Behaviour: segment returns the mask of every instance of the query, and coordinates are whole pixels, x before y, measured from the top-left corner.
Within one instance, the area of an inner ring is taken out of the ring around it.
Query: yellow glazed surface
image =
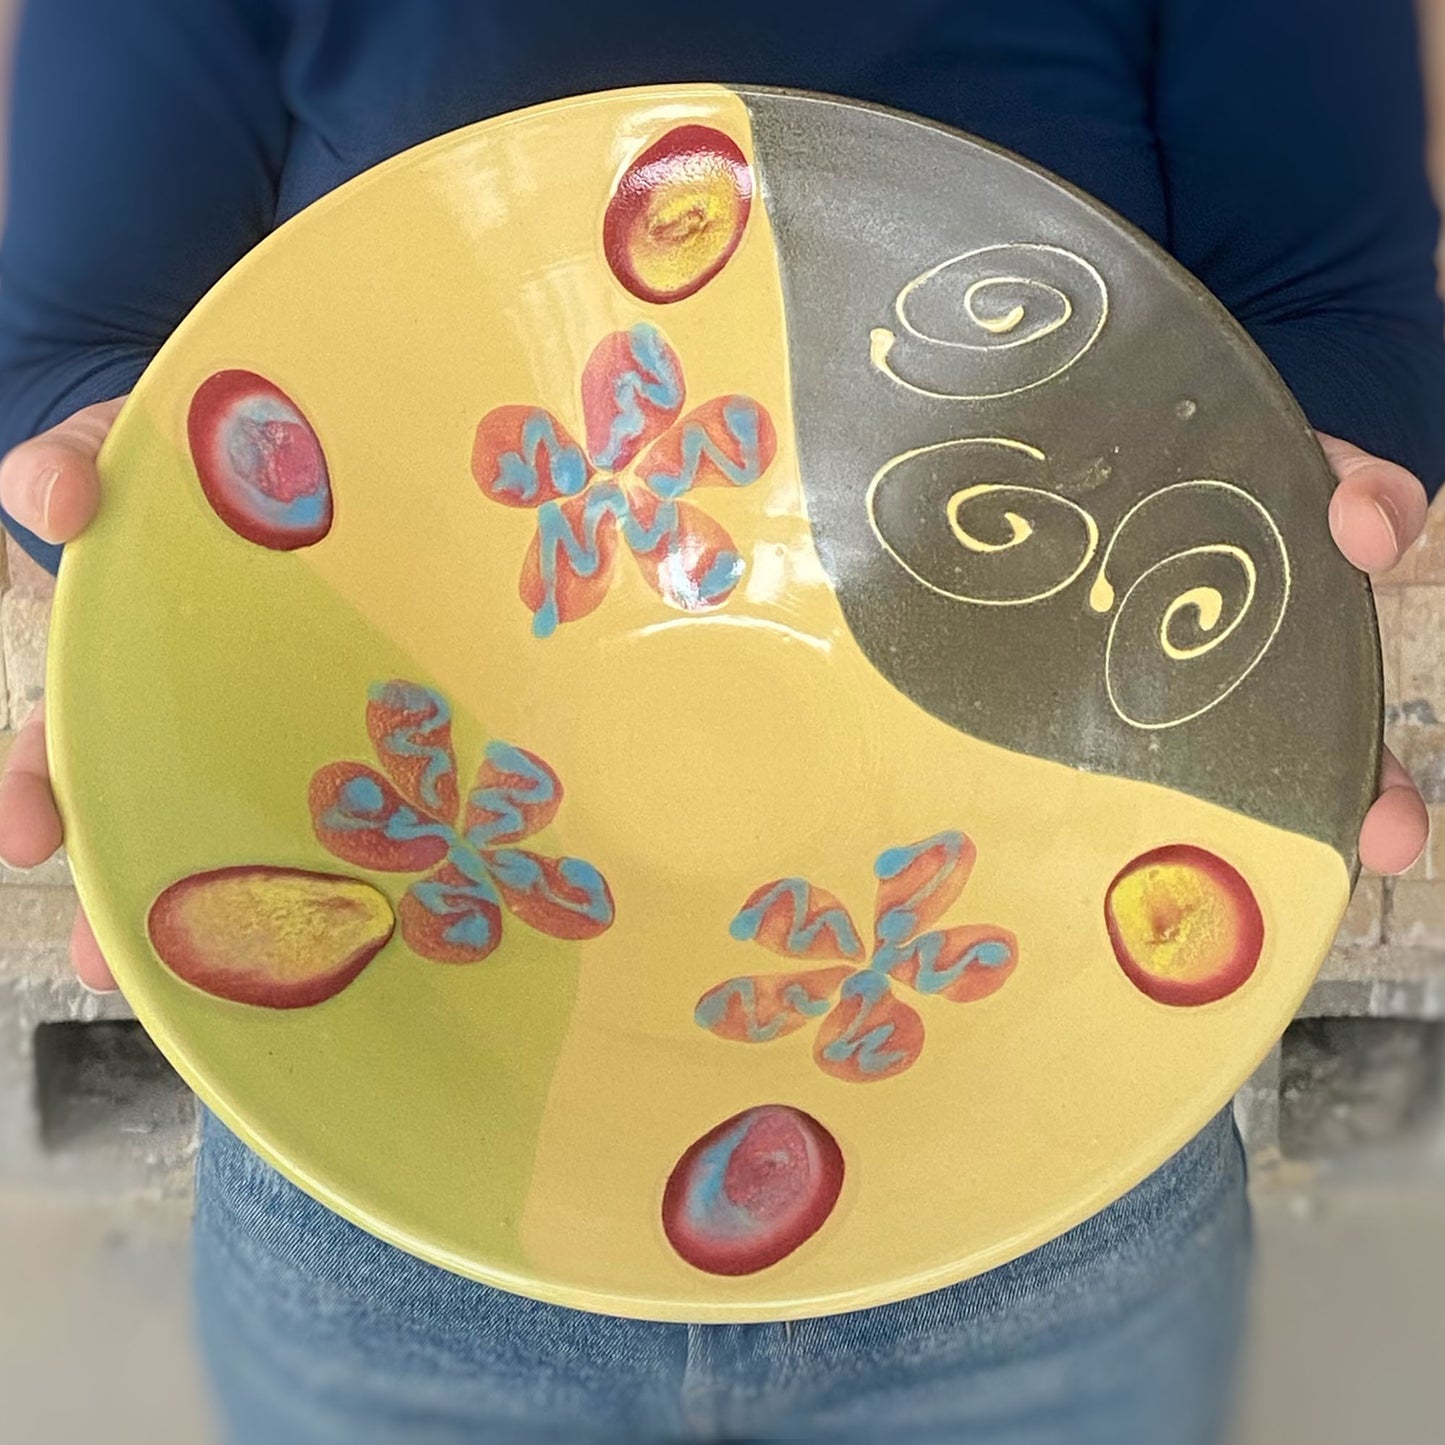
[[[816,556],[797,475],[778,265],[761,203],[725,267],[691,297],[664,307],[637,299],[610,274],[598,222],[627,161],[669,128],[698,121],[752,150],[746,108],[725,89],[697,87],[594,98],[495,122],[425,146],[321,203],[267,242],[180,329],[123,414],[104,455],[105,507],[65,563],[52,648],[50,742],[77,880],[100,941],[138,1015],[205,1101],[279,1169],[336,1210],[412,1252],[477,1279],[576,1307],[671,1320],[780,1319],[872,1305],[978,1273],[1046,1240],[1144,1178],[1224,1104],[1300,1001],[1349,895],[1345,863],[1326,845],[1148,784],[1088,774],[970,740],[886,685],[852,639]],[[264,1008],[203,992],[162,964],[146,933],[151,906],[176,881],[205,871],[254,865],[360,877],[397,905],[410,876],[342,865],[314,833],[307,788],[335,760],[369,761],[367,690],[389,679],[412,679],[449,699],[464,790],[489,740],[504,739],[544,759],[565,785],[565,802],[537,836],[538,851],[587,859],[607,877],[616,920],[595,938],[558,939],[509,919],[497,951],[469,966],[421,957],[398,932],[346,988],[311,1007]],[[581,439],[580,372],[597,341],[642,319],[660,326],[685,368],[689,403],[743,392],[769,412],[777,454],[757,483],[695,495],[736,542],[747,570],[725,607],[695,614],[666,606],[626,556],[599,607],[540,641],[517,587],[537,513],[484,497],[468,467],[477,423],[493,406],[538,402]],[[973,1002],[914,997],[927,1042],[906,1072],[863,1084],[814,1066],[815,1023],[758,1046],[719,1037],[694,1021],[699,998],[728,978],[810,969],[729,934],[741,905],[767,880],[802,877],[842,901],[869,947],[879,852],[952,829],[968,834],[978,861],[943,925],[993,924],[1017,938],[1017,965],[1004,987]],[[726,1277],[687,1264],[661,1227],[662,1192],[683,1151],[725,1119],[762,1104],[791,1105],[826,1127],[846,1161],[840,1196],[823,1225],[780,1262]],[[288,552],[249,545],[207,505],[187,445],[187,410],[200,383],[226,367],[262,374],[302,408],[325,448],[336,514],[323,541]],[[1263,949],[1248,981],[1202,1008],[1164,1007],[1123,972],[1111,946],[1103,900],[1129,860],[1173,844],[1208,850],[1248,880],[1264,922]]]

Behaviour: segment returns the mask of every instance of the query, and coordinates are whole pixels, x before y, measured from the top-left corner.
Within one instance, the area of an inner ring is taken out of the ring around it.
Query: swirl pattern
[[[1032,482],[1003,480],[1002,474],[1033,475],[1045,454],[1027,443],[1003,437],[959,438],[910,451],[891,459],[875,476],[866,495],[870,522],[882,548],[921,585],[946,598],[981,606],[1019,606],[1053,597],[1079,578],[1096,554],[1100,533],[1092,514],[1071,500]]]
[[[1106,645],[1105,678],[1111,707],[1128,725],[1147,730],[1168,729],[1198,717],[1224,701],[1255,669],[1280,631],[1292,586],[1289,555],[1276,521],[1260,502],[1235,484],[1209,479],[1177,482],[1145,497],[1124,516],[1110,539],[1088,598],[1095,612],[1113,612]],[[1114,567],[1134,579],[1118,599],[1109,572]],[[1203,529],[1226,540],[1197,541]]]
[[[1167,485],[1135,504],[1113,529],[1087,596],[1093,613],[1112,616],[1105,646],[1105,681],[1110,707],[1124,723],[1143,730],[1167,729],[1201,716],[1229,696],[1259,664],[1281,627],[1291,588],[1290,559],[1280,530],[1266,507],[1237,485],[1218,480],[1196,479]],[[1078,502],[1031,482],[1001,479],[1010,468],[1019,476],[1047,459],[1042,451],[1015,438],[959,438],[904,452],[883,464],[866,494],[870,524],[881,546],[918,584],[943,597],[973,606],[1016,607],[1042,602],[1065,591],[1083,576],[1098,553],[1101,532],[1095,517]],[[1112,575],[1131,578],[1121,597],[1115,590]]]
[[[1110,707],[1126,725],[1145,730],[1167,729],[1199,717],[1229,696],[1258,665],[1281,628],[1291,588],[1290,560],[1279,527],[1263,505],[1234,482],[1196,479],[1165,485],[1131,507],[1113,530],[1087,597],[1094,614],[1111,614],[1103,671]],[[866,495],[869,524],[882,549],[918,584],[941,597],[979,607],[1016,607],[1042,602],[1067,590],[1094,562],[1102,536],[1088,509],[1047,484],[1044,451],[1014,437],[984,436],[951,439],[901,452],[876,471]],[[1095,344],[1109,313],[1108,289],[1096,267],[1064,248],[1038,242],[980,247],[937,263],[903,286],[894,303],[900,333],[878,327],[870,335],[870,362],[903,389],[934,400],[982,401],[1015,395],[1061,376]],[[1133,579],[1119,598],[1110,572]]]
[[[1041,243],[1006,243],[974,249],[940,262],[905,284],[894,305],[897,330],[879,326],[870,333],[870,360],[877,370],[912,393],[939,400],[982,401],[1014,395],[1046,383],[1069,369],[1092,347],[1105,325],[1109,304],[1107,287],[1096,267],[1065,248]]]

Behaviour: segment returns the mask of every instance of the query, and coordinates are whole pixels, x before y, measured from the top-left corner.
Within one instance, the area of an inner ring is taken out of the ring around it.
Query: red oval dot
[[[329,471],[315,429],[288,396],[265,378],[241,369],[215,372],[196,390],[188,414],[188,438],[193,461],[205,496],[215,512],[237,534],[258,545],[276,550],[289,550],[314,544],[327,534],[333,517]]]
[[[1246,880],[1230,863],[1195,845],[1176,844],[1157,848],[1132,860],[1113,880],[1105,898],[1105,919],[1113,949],[1122,970],[1140,991],[1158,1002],[1175,1006],[1195,1006],[1218,1001],[1242,986],[1253,974],[1263,947],[1265,928],[1260,908]]]
[[[845,1174],[842,1152],[830,1132],[809,1115],[788,1105],[764,1105],[739,1113],[710,1130],[684,1153],[666,1184],[661,1218],[669,1241],[683,1259],[700,1270],[719,1275],[738,1276],[757,1272],[785,1258],[820,1229],[835,1207]]]
[[[619,180],[604,218],[603,244],[608,263],[621,284],[637,298],[654,303],[673,303],[694,294],[722,270],[742,239],[751,208],[753,184],[750,168],[739,146],[723,132],[702,124],[676,126],[636,158]]]

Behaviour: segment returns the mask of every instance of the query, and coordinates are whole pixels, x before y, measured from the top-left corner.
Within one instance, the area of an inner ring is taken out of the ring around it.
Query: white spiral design
[[[903,286],[894,303],[898,330],[878,326],[870,334],[870,361],[892,382],[916,394],[940,400],[979,401],[1014,395],[1050,381],[1074,365],[1095,344],[1108,316],[1108,291],[1096,267],[1065,248],[1039,243],[1008,243],[975,249],[938,263]]]
[[[1142,730],[1167,729],[1201,716],[1228,697],[1260,663],[1282,626],[1292,584],[1288,552],[1276,522],[1259,501],[1233,483],[1203,479],[1176,483],[1146,497],[1125,514],[1109,541],[1088,599],[1096,612],[1112,611],[1105,656],[1105,676],[1110,705],[1123,721]],[[1118,601],[1108,573],[1121,539],[1147,541],[1165,527],[1178,533],[1178,519],[1190,517],[1189,496],[1227,502],[1250,535],[1180,547],[1140,570]]]
[[[894,456],[873,478],[866,496],[870,523],[881,546],[916,582],[939,595],[978,606],[1024,606],[1062,592],[1083,573],[1097,550],[1099,532],[1093,517],[1078,504],[1043,487],[1006,480],[972,480],[959,474],[995,469],[1003,459],[985,449],[1002,449],[1013,465],[1042,462],[1045,454],[1028,444],[1011,438],[959,438]]]

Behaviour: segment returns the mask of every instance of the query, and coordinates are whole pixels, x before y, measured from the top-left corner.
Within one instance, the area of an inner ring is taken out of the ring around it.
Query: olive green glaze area
[[[1354,870],[1358,829],[1374,791],[1382,713],[1379,647],[1368,583],[1333,547],[1326,516],[1333,478],[1304,417],[1267,361],[1203,287],[1160,251],[1096,204],[1043,173],[945,128],[848,102],[747,90],[761,187],[780,251],[802,485],[818,549],[855,638],[886,680],[936,717],[979,739],[1077,767],[1164,785],[1331,844]]]

